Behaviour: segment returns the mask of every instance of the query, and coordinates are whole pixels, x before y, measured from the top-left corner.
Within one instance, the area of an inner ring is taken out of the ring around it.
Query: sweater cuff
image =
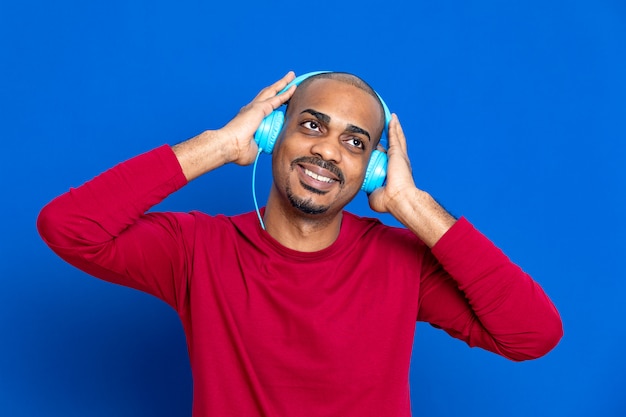
[[[475,230],[472,224],[464,217],[460,217],[452,226],[435,244],[431,249],[433,254],[439,259],[443,257],[460,243],[462,244],[462,241],[467,234]]]
[[[102,215],[101,223],[111,230],[116,230],[120,212],[126,213],[132,219],[137,215],[144,213],[160,202],[169,195],[183,187],[187,182],[177,158],[169,145],[163,145],[125,161],[99,175],[74,192],[77,197],[82,210],[93,213],[100,213],[103,206],[108,208]]]
[[[451,276],[459,283],[471,281],[475,277],[485,272],[486,269],[492,268],[496,265],[511,263],[507,256],[465,218],[461,217],[440,239],[432,248],[432,253]]]
[[[155,171],[160,173],[165,181],[169,183],[173,187],[173,191],[177,191],[188,183],[177,158],[172,149],[169,145],[163,145],[143,155],[147,158],[146,163],[150,166],[158,166],[162,169]]]

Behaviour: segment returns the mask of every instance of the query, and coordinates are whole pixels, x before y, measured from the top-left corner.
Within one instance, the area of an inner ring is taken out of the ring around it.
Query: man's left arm
[[[388,212],[415,234],[428,246],[432,248],[435,244],[455,223],[456,219],[451,215],[426,192],[416,187],[412,176],[405,137],[397,117],[394,113],[389,124],[389,149],[387,150],[388,164],[386,185],[372,192],[369,197],[369,202],[372,209],[380,213]]]
[[[480,346],[514,360],[522,360],[542,356],[555,346],[562,336],[562,324],[555,307],[537,283],[512,262],[491,242],[481,234],[465,219],[456,220],[426,192],[417,188],[413,179],[404,134],[397,117],[393,115],[389,125],[389,138],[387,182],[385,186],[374,191],[369,198],[370,207],[377,212],[388,212],[430,247],[436,264],[428,272],[429,277],[422,283],[420,313],[423,319],[466,341],[471,346]]]

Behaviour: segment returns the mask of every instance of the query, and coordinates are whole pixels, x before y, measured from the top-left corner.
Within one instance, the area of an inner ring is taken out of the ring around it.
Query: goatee
[[[286,194],[290,203],[293,207],[306,214],[317,215],[325,213],[329,208],[329,206],[325,206],[319,205],[314,204],[310,198],[306,199],[296,197],[293,193],[291,187],[287,184],[286,190]]]

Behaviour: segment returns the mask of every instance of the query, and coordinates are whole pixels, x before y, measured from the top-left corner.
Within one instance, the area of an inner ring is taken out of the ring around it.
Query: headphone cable
[[[260,147],[254,162],[252,178],[252,193],[255,207],[258,219],[263,230],[265,230],[265,226],[261,216],[257,201],[255,189],[256,172],[258,159],[263,150]]]

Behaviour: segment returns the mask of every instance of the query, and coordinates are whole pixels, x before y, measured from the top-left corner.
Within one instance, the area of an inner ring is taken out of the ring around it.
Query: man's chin
[[[289,200],[292,206],[301,212],[308,215],[320,215],[326,213],[330,207],[322,205],[316,204],[310,199],[306,199],[298,198],[292,195],[289,195]]]
[[[321,190],[308,185],[302,182],[300,183],[303,188],[308,191],[318,195],[324,195],[328,193],[330,191],[326,190]]]

